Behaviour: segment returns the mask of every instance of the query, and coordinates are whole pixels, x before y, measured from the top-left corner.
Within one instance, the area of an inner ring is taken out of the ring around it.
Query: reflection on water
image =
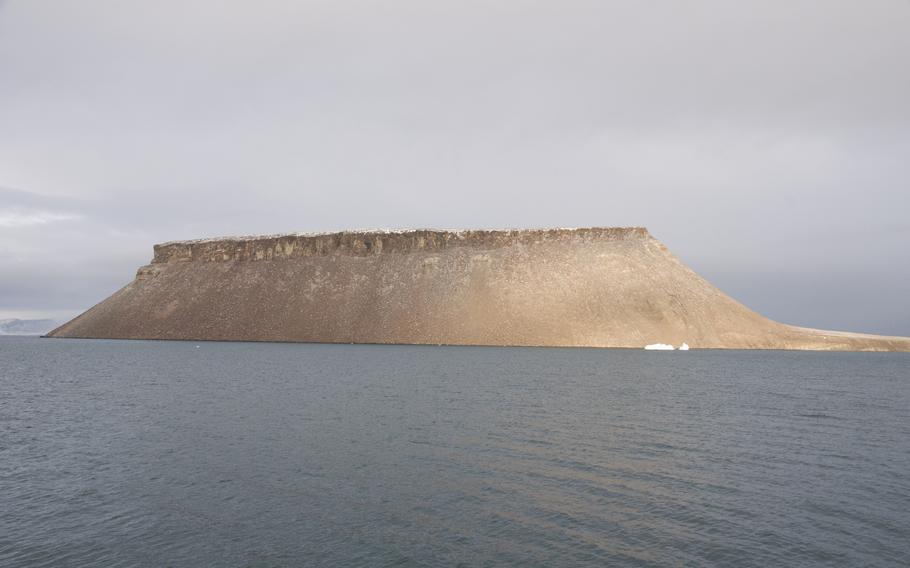
[[[92,341],[2,338],[0,352],[0,566],[171,566],[592,565],[906,565],[910,560],[910,360],[906,354],[876,354],[692,351],[685,353],[617,350],[199,343]]]

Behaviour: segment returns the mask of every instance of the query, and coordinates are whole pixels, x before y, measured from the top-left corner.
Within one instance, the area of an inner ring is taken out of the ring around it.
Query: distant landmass
[[[0,319],[0,335],[39,335],[46,334],[57,326],[60,322],[50,319],[19,319],[13,318],[11,319]]]
[[[56,337],[352,343],[620,347],[688,346],[696,348],[910,351],[910,339],[793,327],[770,320],[736,302],[683,264],[644,228],[582,228],[578,229],[349,231],[336,233],[238,237],[172,242],[155,245],[152,263],[139,269],[134,280],[104,301],[48,334]]]

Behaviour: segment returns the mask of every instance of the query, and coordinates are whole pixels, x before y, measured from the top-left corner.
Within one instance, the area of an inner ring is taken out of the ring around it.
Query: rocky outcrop
[[[644,228],[587,228],[575,229],[473,231],[354,231],[326,234],[301,234],[180,241],[155,245],[152,263],[139,269],[134,280],[106,300],[49,334],[54,337],[318,342],[622,347],[637,348],[659,343],[705,348],[739,348],[910,351],[910,339],[814,330],[783,325],[763,317],[730,298],[681,263]]]

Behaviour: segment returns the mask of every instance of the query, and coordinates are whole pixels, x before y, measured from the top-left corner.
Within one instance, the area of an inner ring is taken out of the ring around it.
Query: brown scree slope
[[[104,301],[50,333],[52,337],[365,343],[623,347],[640,348],[650,343],[688,344],[694,348],[739,348],[910,351],[910,339],[797,328],[772,321],[739,304],[685,266],[643,228],[588,228],[584,229],[443,231],[439,230],[357,231],[328,234],[213,239],[156,244],[153,263],[139,269],[135,279]]]

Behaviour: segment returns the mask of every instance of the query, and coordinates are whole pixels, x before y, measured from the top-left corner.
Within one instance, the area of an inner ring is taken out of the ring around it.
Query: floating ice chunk
[[[686,343],[682,343],[680,347],[678,349],[682,351],[690,350],[689,349],[689,345]]]
[[[673,346],[669,344],[656,343],[654,344],[649,344],[644,347],[645,350],[674,350]]]

